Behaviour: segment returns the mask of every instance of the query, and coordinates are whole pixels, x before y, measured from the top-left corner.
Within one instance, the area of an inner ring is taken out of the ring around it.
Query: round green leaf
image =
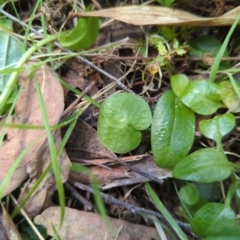
[[[218,229],[219,235],[220,237],[221,235],[221,228],[225,226],[229,226],[234,225],[235,221],[235,214],[233,210],[228,206],[224,204],[214,203],[208,203],[200,209],[198,210],[193,219],[191,223],[192,229],[195,233],[202,237],[206,237],[211,235],[212,232],[216,233],[216,228]]]
[[[154,113],[151,131],[151,142],[154,160],[158,166],[168,168],[172,168],[179,162],[188,154],[193,142],[195,131],[195,116],[192,110],[187,107],[176,97],[172,91],[167,91],[162,95],[157,104]]]
[[[188,183],[188,184],[181,188],[179,192],[179,196],[181,200],[182,201],[186,204],[188,205],[192,205],[196,204],[199,199],[199,194],[197,189],[196,186],[190,183]]]
[[[226,114],[220,115],[208,120],[202,120],[200,123],[200,129],[203,135],[217,142],[221,141],[221,138],[225,136],[227,134],[232,131],[235,126],[236,123],[234,115],[230,113],[228,113]]]
[[[99,22],[98,18],[94,17],[89,17],[87,18],[79,18],[76,26],[73,30],[69,31],[62,32],[60,36],[60,40],[61,44],[64,48],[67,48],[73,50],[79,50],[87,48],[91,46],[95,41],[98,35],[99,31]]]
[[[152,116],[151,111],[147,103],[140,97],[136,95],[125,93],[117,93],[109,97],[102,103],[99,114],[97,130],[99,138],[103,145],[110,150],[117,153],[126,153],[132,150],[138,146],[141,140],[142,135],[140,131],[144,130],[150,126],[152,120]]]
[[[213,83],[206,80],[197,80],[189,83],[179,96],[183,103],[193,110],[195,112],[202,115],[209,115],[213,113],[218,109],[225,106],[221,103],[221,93],[217,85]]]
[[[206,148],[196,151],[189,155],[179,163],[176,166],[173,171],[173,177],[180,179],[188,180],[197,182],[206,183],[217,182],[227,178],[231,174],[232,164],[228,162],[224,154],[214,149]]]
[[[175,74],[177,75],[173,75],[170,80],[171,82],[171,86],[173,91],[178,98],[189,83],[189,80],[187,76],[183,74]]]

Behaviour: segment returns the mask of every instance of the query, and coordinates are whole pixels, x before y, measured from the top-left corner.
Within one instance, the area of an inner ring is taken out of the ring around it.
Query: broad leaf
[[[235,222],[235,214],[233,210],[228,206],[224,204],[214,203],[208,203],[200,209],[197,212],[194,217],[191,223],[192,229],[195,233],[202,237],[212,236],[210,235],[213,233],[217,234],[215,233],[218,231],[219,235],[218,234],[219,238],[222,234],[220,229],[228,226],[233,226]]]
[[[167,91],[162,95],[157,104],[154,113],[151,131],[151,140],[152,148],[154,159],[157,165],[161,167],[172,168],[179,162],[188,154],[193,142],[195,130],[195,118],[194,114],[191,109],[187,107],[176,97],[172,91]]]
[[[103,102],[99,113],[98,124],[97,129],[99,138],[103,145],[110,150],[117,153],[126,153],[132,150],[138,146],[141,140],[142,136],[140,131],[144,130],[150,126],[152,120],[152,116],[151,111],[147,103],[140,97],[136,95],[125,93],[117,93],[109,97]]]
[[[222,44],[220,41],[213,37],[208,35],[203,35],[205,36],[201,36],[189,42],[190,47],[191,45],[190,55],[194,57],[205,57],[206,62],[208,57],[216,57],[222,45]],[[225,69],[230,68],[230,61],[225,61],[220,64],[220,69]],[[229,54],[226,50],[223,55],[223,57],[229,57]],[[210,65],[212,64],[207,64]]]
[[[232,165],[226,158],[224,154],[214,149],[207,148],[196,151],[189,155],[179,163],[176,166],[173,171],[173,177],[180,179],[188,180],[197,182],[206,183],[217,182],[227,178],[231,174]]]
[[[233,87],[231,82],[229,81],[223,81],[218,84],[218,85],[221,91],[221,99],[222,101],[229,110],[231,112],[235,113],[240,112],[240,102],[239,97]],[[240,91],[240,84],[236,81],[235,82],[237,86]]]
[[[188,184],[181,188],[179,192],[179,196],[181,200],[182,201],[186,204],[188,205],[192,205],[196,204],[199,199],[199,194],[197,189],[196,186],[191,183],[188,183]]]
[[[230,113],[225,114],[221,115],[208,120],[202,120],[200,123],[200,129],[203,135],[217,142],[217,143],[221,141],[222,137],[223,137],[227,134],[232,131],[235,126],[236,123],[234,115]]]
[[[61,45],[65,48],[67,48],[73,50],[81,50],[90,47],[95,41],[98,35],[99,31],[99,22],[98,18],[92,17],[88,17],[90,18],[80,18],[77,23],[76,27],[72,30],[61,33],[60,38]]]
[[[4,31],[0,31],[0,57],[1,55],[0,62],[0,68],[1,70],[14,69],[14,67],[18,61],[22,56],[24,52],[23,45],[20,41],[20,40],[7,33]],[[0,74],[0,91],[1,93],[4,89],[8,81],[10,74],[6,74],[2,73],[4,74]],[[0,22],[1,26],[2,24],[6,27],[10,29],[12,28],[12,22],[8,20],[2,19]]]
[[[193,110],[195,112],[202,115],[209,115],[213,113],[218,109],[224,106],[223,105],[220,101],[221,101],[221,93],[217,85],[213,83],[206,80],[197,80],[189,83],[179,96],[183,103]]]
[[[171,85],[172,89],[175,94],[175,95],[179,97],[183,91],[187,86],[189,84],[189,80],[187,76],[183,74],[175,74],[177,75],[173,75],[170,80],[171,80]]]

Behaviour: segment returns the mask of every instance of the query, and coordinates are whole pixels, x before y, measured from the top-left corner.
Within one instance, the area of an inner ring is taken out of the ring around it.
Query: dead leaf
[[[240,6],[223,15],[219,17],[211,17],[213,18],[205,17],[200,17],[185,11],[168,8],[163,7],[149,6],[124,6],[122,7],[110,8],[97,11],[89,12],[70,13],[70,17],[87,17],[91,16],[100,17],[111,18],[127,23],[135,25],[144,25],[175,26],[219,26],[232,25],[235,20],[240,12]]]
[[[43,121],[38,98],[36,92],[33,79],[35,79],[39,85],[45,105],[48,117],[49,123],[52,126],[58,123],[63,112],[64,108],[64,103],[63,90],[61,85],[50,67],[45,65],[40,68],[31,76],[31,70],[27,70],[19,74],[18,82],[23,88],[20,94],[20,96],[16,104],[15,109],[16,117],[12,119],[12,123],[19,124],[43,125]],[[0,182],[4,179],[10,168],[22,151],[32,144],[32,146],[23,158],[21,162],[6,189],[4,195],[7,195],[19,186],[23,180],[27,178],[27,168],[28,164],[33,163],[41,154],[41,149],[46,141],[46,136],[45,129],[20,129],[6,128],[6,141],[4,141],[0,149]],[[0,130],[3,131],[4,127]]]
[[[17,229],[10,216],[0,201],[0,239],[3,240],[21,240],[21,238],[19,232],[18,233]]]
[[[116,239],[121,240],[128,240],[136,239],[152,240],[150,239],[161,240],[155,228],[137,224],[134,224],[123,220],[119,220],[114,218],[109,218],[111,224],[115,234],[111,235],[103,221],[102,217],[95,213],[80,211],[73,209],[69,208],[65,208],[65,218],[62,226],[59,231],[60,221],[60,207],[51,207],[46,210],[40,215],[35,218],[34,221],[36,224],[40,224],[45,226],[49,235],[54,236],[54,231],[52,226],[54,226],[58,233],[61,238],[65,240],[77,240],[81,239],[88,240],[103,240],[101,239],[110,240]]]
[[[25,204],[23,208],[27,213],[30,218],[33,218],[48,207],[52,205],[51,197],[56,190],[55,178],[53,173],[51,170],[47,175],[41,182],[30,198]],[[49,147],[47,142],[45,142],[36,161],[35,161],[28,165],[27,171],[30,176],[34,176],[27,181],[24,186],[21,190],[21,194],[18,198],[18,202],[21,202],[24,198],[29,192],[40,176],[45,170],[51,162],[50,155]],[[62,182],[64,182],[68,180],[69,169],[71,165],[71,163],[64,148],[59,157],[58,162],[61,170],[61,174]],[[55,146],[57,148],[59,147],[62,140],[61,135],[61,131],[57,130],[54,134]]]
[[[104,163],[101,161],[104,166],[98,166],[94,165],[96,160],[92,161],[88,161],[88,163],[93,165],[88,166],[92,174],[98,178],[98,182],[101,186],[103,190],[109,189],[114,187],[135,184],[150,181],[141,175],[129,169],[125,166],[121,165],[113,160],[109,160]],[[157,178],[160,180],[165,179],[171,177],[171,171],[166,169],[159,168],[154,162],[152,156],[132,156],[130,160],[127,159],[127,157],[121,159],[126,162],[132,167],[136,169],[140,170],[149,175]],[[83,173],[69,172],[69,179],[74,179],[74,180],[84,184],[90,184],[90,179],[88,173]],[[100,160],[97,162],[100,164]]]
[[[67,144],[66,145],[66,150],[68,155],[71,160],[74,159],[93,159],[91,160],[98,158],[107,158],[112,159],[116,157],[113,153],[106,149],[100,142],[98,138],[97,133],[92,127],[82,120],[78,118],[78,120],[75,127],[73,132],[70,137]]]

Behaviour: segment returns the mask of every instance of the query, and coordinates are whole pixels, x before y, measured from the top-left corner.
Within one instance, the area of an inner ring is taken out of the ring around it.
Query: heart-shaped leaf
[[[152,120],[152,116],[151,111],[147,103],[140,97],[136,95],[125,93],[117,93],[109,97],[102,103],[99,114],[97,130],[99,138],[103,145],[110,150],[117,153],[125,153],[131,151],[139,145],[142,136],[140,131],[144,130],[150,126]]]
[[[227,178],[231,174],[232,164],[228,161],[223,153],[214,149],[209,148],[205,148],[194,152],[186,157],[181,162],[177,164],[173,171],[173,177],[180,179],[188,180],[197,182],[206,183],[217,182]]]
[[[235,214],[234,212],[228,205],[216,203],[208,203],[200,209],[198,210],[193,219],[191,223],[192,229],[195,233],[202,237],[210,236],[213,233],[217,234],[216,233],[216,229],[218,229],[219,236],[221,236],[221,228],[227,226],[233,226],[235,222]]]
[[[72,30],[70,31],[66,31],[61,33],[60,38],[61,45],[65,48],[67,48],[73,50],[79,50],[87,48],[91,46],[95,41],[98,35],[99,31],[99,22],[98,18],[94,17],[91,17],[87,18],[80,18],[77,23],[76,27]]]
[[[222,137],[223,137],[231,131],[232,131],[235,126],[236,123],[234,115],[230,113],[225,114],[221,115],[208,120],[202,120],[200,123],[200,129],[203,135],[217,142],[217,143],[221,141]]]
[[[186,105],[190,108],[195,112],[202,115],[209,115],[213,113],[218,109],[225,106],[220,102],[221,100],[221,93],[217,85],[213,83],[206,80],[197,80],[195,81],[191,81],[182,92],[179,97],[183,102]]]
[[[185,157],[188,153],[192,145],[194,137],[195,131],[195,116],[192,110],[187,107],[176,97],[172,91],[167,91],[162,95],[157,104],[154,113],[151,132],[151,140],[152,148],[154,159],[157,165],[161,167],[172,168]]]
[[[187,86],[189,84],[189,80],[187,76],[183,74],[176,74],[171,77],[171,85],[172,89],[175,94],[175,95],[179,97],[183,91]]]

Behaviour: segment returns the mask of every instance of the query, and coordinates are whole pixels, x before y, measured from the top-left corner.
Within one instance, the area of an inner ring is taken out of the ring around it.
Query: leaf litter
[[[0,172],[0,181],[3,181],[7,174],[11,166],[24,149],[32,145],[30,149],[24,156],[21,162],[18,166],[5,191],[4,196],[15,190],[28,176],[30,179],[23,188],[20,198],[21,199],[25,196],[34,183],[39,177],[50,162],[50,157],[45,129],[40,129],[8,128],[2,127],[2,132],[4,132],[7,138],[3,143],[0,149],[0,163],[1,167]],[[39,85],[46,108],[49,125],[52,126],[57,125],[64,110],[64,100],[62,87],[52,69],[46,65],[44,65],[35,72],[33,78],[31,71],[27,70],[19,74],[18,81],[19,87],[22,87],[20,95],[15,106],[15,115],[11,120],[11,124],[26,124],[36,126],[43,126],[43,121],[38,98],[34,84],[34,80]],[[29,201],[31,207],[25,208],[32,217],[41,210],[45,201],[48,201],[53,193],[50,189],[55,187],[53,173],[49,173],[47,177],[42,183]],[[68,168],[71,166],[70,161],[64,151],[63,151],[60,157],[59,163],[62,168],[62,180],[66,182],[68,175]],[[56,145],[60,144],[61,138],[58,129],[54,134]],[[28,64],[33,64],[32,62]]]
[[[101,239],[112,240],[117,238],[126,240],[139,239],[151,240],[152,239],[160,240],[161,239],[158,234],[156,229],[152,227],[145,226],[138,224],[134,224],[120,219],[110,218],[112,229],[113,227],[113,233],[108,229],[99,214],[68,208],[65,209],[66,213],[65,220],[61,228],[59,228],[60,208],[58,207],[51,207],[46,210],[40,215],[35,218],[34,221],[37,224],[44,224],[46,227],[49,235],[53,236],[55,235],[54,228],[57,230],[62,239],[70,239],[74,240],[81,239],[88,240],[97,239]]]

